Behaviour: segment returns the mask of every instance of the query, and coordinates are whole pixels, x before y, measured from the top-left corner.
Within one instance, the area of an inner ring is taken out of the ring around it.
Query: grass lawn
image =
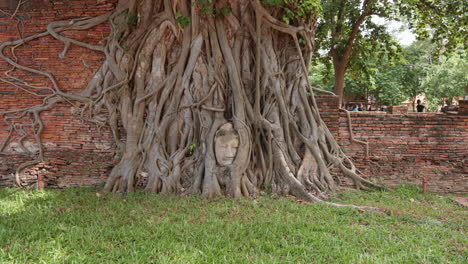
[[[403,186],[392,192],[373,192],[367,193],[352,191],[339,193],[332,200],[336,202],[376,206],[388,209],[390,213],[362,212],[348,208],[334,208],[319,204],[300,204],[293,199],[265,196],[254,199],[239,199],[220,198],[206,201],[203,197],[167,197],[139,192],[123,197],[116,195],[97,195],[94,188],[36,191],[18,191],[14,193],[15,189],[0,189],[0,263],[468,263],[467,210],[451,201],[448,197],[420,193],[416,187]]]

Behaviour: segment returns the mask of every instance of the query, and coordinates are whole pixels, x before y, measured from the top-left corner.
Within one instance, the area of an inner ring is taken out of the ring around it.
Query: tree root
[[[34,73],[47,78],[51,87],[34,86],[5,72],[6,78],[0,80],[43,99],[42,105],[1,112],[9,127],[9,135],[0,147],[1,152],[12,139],[14,131],[22,129],[17,123],[24,116],[30,117],[34,137],[40,148],[36,162],[44,160],[41,134],[44,127],[39,114],[50,109],[56,104],[79,102],[82,106],[81,118],[100,125],[107,124],[111,128],[115,142],[121,151],[120,161],[113,169],[105,185],[104,191],[124,193],[134,191],[143,174],[148,179],[144,190],[166,194],[202,194],[209,197],[225,194],[234,197],[255,195],[259,189],[271,188],[275,193],[290,194],[307,201],[323,202],[332,206],[349,206],[326,202],[321,199],[338,188],[332,168],[338,168],[344,176],[350,177],[358,188],[376,185],[360,176],[352,162],[343,152],[321,118],[314,93],[334,94],[311,87],[308,81],[308,65],[314,50],[313,39],[318,17],[311,15],[307,23],[295,21],[290,26],[277,19],[283,11],[266,9],[259,0],[245,0],[210,3],[212,9],[229,8],[231,14],[220,17],[206,15],[195,5],[173,0],[120,0],[115,10],[97,17],[50,23],[45,32],[0,45],[0,58],[18,70]],[[101,52],[105,55],[104,63],[81,93],[74,94],[62,92],[52,74],[19,64],[13,49],[28,42],[50,35],[65,45],[59,56],[64,57],[72,44]],[[112,26],[110,35],[104,46],[90,45],[59,34],[67,30],[87,30],[96,25],[107,22]],[[221,165],[218,157],[217,132],[224,123],[231,123],[239,143],[231,164]],[[18,184],[20,171],[34,163],[26,163],[19,166],[16,176]],[[190,25],[180,25],[181,16],[190,18]],[[3,53],[6,47],[11,47],[11,58]],[[307,41],[304,46],[298,43],[299,36]],[[375,210],[370,208],[348,205],[356,209]],[[45,96],[37,90],[48,90]],[[352,141],[360,143],[350,133]],[[130,18],[137,20],[129,24]]]
[[[354,134],[352,130],[352,122],[350,114],[350,112],[344,109],[340,108],[339,110],[345,113],[346,113],[348,124],[348,130],[350,137],[350,141],[356,143],[363,145],[365,148],[365,154],[366,158],[369,157],[369,147],[368,142],[360,140],[358,140],[354,138]]]

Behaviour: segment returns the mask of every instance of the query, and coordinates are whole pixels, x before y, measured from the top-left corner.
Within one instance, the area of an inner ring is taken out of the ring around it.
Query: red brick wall
[[[468,193],[468,116],[458,115],[448,115],[441,113],[419,113],[391,114],[384,112],[350,112],[354,138],[369,142],[369,157],[365,156],[365,146],[355,143],[351,143],[349,139],[348,122],[345,113],[340,113],[337,107],[337,97],[329,96],[317,96],[317,102],[321,110],[322,117],[330,130],[339,142],[346,154],[354,160],[355,164],[365,176],[391,187],[404,183],[410,183],[420,185],[423,177],[427,177],[427,189],[431,191],[464,193]],[[349,180],[344,180],[345,185],[353,185]]]
[[[100,183],[106,177],[113,154],[112,137],[107,129],[102,129],[99,133],[94,125],[80,121],[78,107],[71,104],[60,104],[50,111],[45,112],[41,115],[44,122],[44,130],[42,136],[43,143],[46,147],[46,161],[25,172],[25,178],[37,177],[38,172],[45,173],[53,186],[82,185]],[[101,65],[103,58],[103,54],[72,45],[65,59],[59,59],[58,54],[63,50],[63,44],[49,36],[28,43],[17,48],[15,52],[20,64],[52,73],[63,91],[77,93],[85,87],[88,81]],[[16,40],[20,35],[28,36],[45,31],[47,24],[53,21],[100,15],[112,9],[114,1],[80,0],[56,1],[32,0],[27,3],[26,9],[17,13],[18,18],[23,22],[19,23],[6,16],[0,16],[0,43]],[[0,81],[0,112],[41,104],[41,99]],[[14,170],[21,162],[33,159],[34,155],[24,154],[19,154],[12,156],[0,153],[0,185],[11,183]],[[87,31],[71,31],[63,33],[81,41],[96,44],[102,43],[104,38],[108,35],[109,29],[108,25],[99,25]],[[31,84],[45,86],[51,85],[47,79],[21,70],[15,70],[11,74]],[[0,145],[4,141],[8,133],[7,125],[2,114],[0,114]],[[27,137],[24,142],[29,149],[37,149],[37,145],[33,137]],[[9,79],[2,73],[11,67],[0,59],[0,78]],[[25,118],[14,122],[16,128],[31,121]],[[8,146],[5,151],[11,152],[19,148],[13,144]],[[16,141],[21,135],[15,130],[12,142]],[[61,175],[60,179],[55,179],[57,175]],[[6,54],[12,54],[7,50]]]
[[[459,108],[458,113],[459,115],[463,115],[468,116],[468,100],[460,100],[459,103]]]
[[[340,113],[338,107],[338,96],[326,96],[320,95],[322,96],[315,96],[316,101],[321,111],[320,112],[321,117],[327,125],[331,133],[336,136],[339,132],[339,123]]]
[[[21,177],[22,183],[26,185],[32,184],[36,184],[39,176],[43,179],[45,188],[54,188],[71,187],[93,185],[103,183],[107,177],[108,173],[114,164],[110,155],[98,155],[82,150],[70,150],[58,149],[47,151],[45,155],[45,161],[41,163],[29,168],[22,172]],[[32,159],[30,155],[15,154],[11,156],[11,153],[5,154],[0,153],[0,186],[9,186],[13,185],[15,180],[14,175],[15,171],[19,164]]]
[[[376,112],[351,112],[354,134],[356,139],[368,141],[370,151],[369,158],[365,157],[364,149],[362,145],[350,143],[346,117],[343,113],[340,117],[338,139],[345,152],[354,159],[357,165],[364,174],[378,180],[388,186],[395,186],[402,183],[410,183],[421,185],[422,177],[427,177],[427,190],[438,192],[455,192],[464,193],[468,192],[468,117],[462,116],[433,113],[417,113],[402,115],[395,115]]]

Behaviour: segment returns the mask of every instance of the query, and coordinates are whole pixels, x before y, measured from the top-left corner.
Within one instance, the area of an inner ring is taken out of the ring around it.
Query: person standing
[[[417,107],[416,105],[417,112],[424,112],[425,107],[422,103],[421,105],[421,100],[418,99],[417,102]]]

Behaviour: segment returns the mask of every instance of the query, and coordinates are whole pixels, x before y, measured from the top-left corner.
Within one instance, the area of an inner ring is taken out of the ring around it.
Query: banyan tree
[[[39,34],[0,44],[0,57],[16,68],[47,77],[52,85],[42,104],[5,113],[11,116],[30,116],[35,124],[34,135],[37,142],[41,144],[42,123],[39,114],[52,108],[58,103],[72,101],[81,103],[83,117],[90,121],[105,123],[112,130],[119,161],[110,173],[104,188],[108,192],[131,192],[145,178],[145,190],[158,193],[201,194],[210,197],[224,194],[234,197],[251,196],[264,189],[283,195],[289,194],[308,201],[318,201],[338,188],[337,177],[341,175],[352,179],[356,187],[373,186],[373,183],[361,177],[352,162],[343,152],[322,120],[313,94],[324,92],[311,87],[308,81],[308,67],[314,52],[314,38],[320,11],[320,1],[314,0],[295,1],[227,0],[120,0],[112,11],[96,17],[52,22]],[[101,66],[80,93],[63,93],[51,73],[19,64],[11,55],[6,56],[6,50],[49,35],[62,42],[65,48],[59,57],[67,56],[67,50],[72,44],[102,52],[105,58]],[[101,23],[108,23],[111,29],[103,46],[81,42],[61,34],[68,30],[87,30]],[[19,171],[43,159],[42,147],[36,160],[20,166]],[[16,85],[32,91],[39,88],[17,81]]]

